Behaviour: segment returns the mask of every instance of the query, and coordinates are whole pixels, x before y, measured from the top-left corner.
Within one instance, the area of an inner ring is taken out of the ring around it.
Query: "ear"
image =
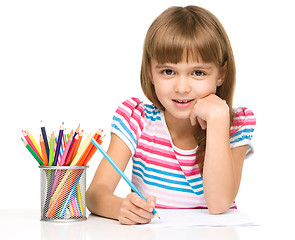
[[[227,66],[227,62],[223,65],[224,66],[220,68],[219,72],[219,76],[217,80],[217,85],[218,87],[222,85],[224,82],[224,81],[226,74]]]

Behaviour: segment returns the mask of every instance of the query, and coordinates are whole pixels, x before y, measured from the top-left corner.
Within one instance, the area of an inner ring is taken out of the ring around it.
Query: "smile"
[[[173,99],[174,102],[181,103],[187,103],[193,101],[193,99],[187,99],[181,100],[177,99]]]
[[[184,109],[191,106],[194,101],[194,99],[172,99],[173,102],[175,107]]]

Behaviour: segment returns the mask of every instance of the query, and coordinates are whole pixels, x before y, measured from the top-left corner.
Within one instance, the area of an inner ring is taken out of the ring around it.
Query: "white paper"
[[[156,209],[161,219],[155,218],[148,224],[134,225],[134,227],[145,228],[170,227],[179,227],[202,226],[242,226],[257,225],[253,220],[253,219],[239,211],[235,209],[229,209],[226,213],[217,215],[211,215],[207,209]]]

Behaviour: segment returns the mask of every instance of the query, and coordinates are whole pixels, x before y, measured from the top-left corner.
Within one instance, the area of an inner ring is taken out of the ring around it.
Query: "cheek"
[[[203,98],[211,94],[215,94],[216,92],[216,85],[214,84],[208,84],[204,82],[205,83],[201,83],[194,87],[196,94],[198,97],[199,98]]]
[[[167,96],[167,93],[168,95],[170,91],[169,86],[169,85],[161,83],[161,81],[159,84],[159,82],[155,84],[154,83],[156,93],[159,99],[163,97],[163,96]]]

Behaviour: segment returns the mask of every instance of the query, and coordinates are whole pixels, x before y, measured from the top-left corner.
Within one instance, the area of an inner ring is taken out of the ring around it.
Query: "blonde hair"
[[[200,7],[194,6],[188,6],[184,7],[170,7],[157,17],[151,25],[147,32],[144,44],[141,71],[141,86],[144,93],[149,100],[156,105],[159,109],[164,110],[164,108],[158,99],[153,85],[151,79],[151,58],[160,63],[176,63],[180,62],[186,58],[187,63],[189,60],[209,63],[213,63],[220,69],[225,68],[225,75],[223,84],[217,88],[216,95],[227,101],[227,103],[232,114],[232,105],[235,85],[236,71],[234,58],[230,42],[224,28],[216,17],[209,11]],[[206,142],[206,131],[199,128],[195,136],[199,145],[197,155],[197,160],[202,173],[203,168],[204,156]]]

